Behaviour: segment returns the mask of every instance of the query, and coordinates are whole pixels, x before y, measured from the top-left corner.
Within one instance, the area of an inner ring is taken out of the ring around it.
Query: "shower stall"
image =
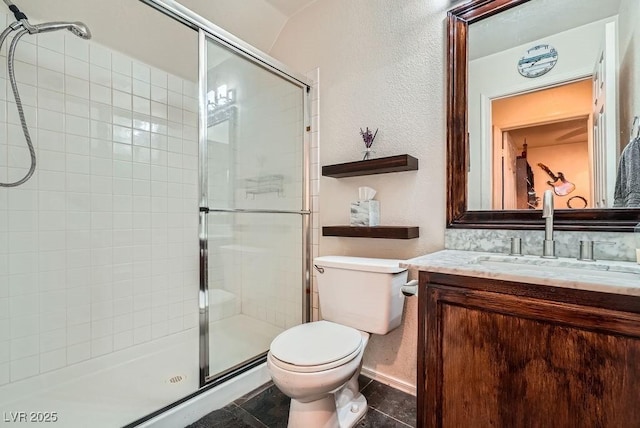
[[[198,400],[220,406],[269,379],[263,364],[270,342],[280,331],[309,320],[310,241],[309,148],[309,86],[306,79],[172,0],[90,0],[34,0],[17,4],[35,26],[43,22],[78,21],[59,28],[90,29],[90,41],[67,30],[22,35],[15,45],[15,81],[21,99],[13,99],[11,80],[4,65],[8,51],[0,50],[0,183],[19,183],[11,187],[0,187],[0,418],[7,423],[42,417],[66,427],[150,426]],[[0,17],[4,29],[16,20],[9,11]],[[28,148],[24,132],[29,133],[34,150]]]

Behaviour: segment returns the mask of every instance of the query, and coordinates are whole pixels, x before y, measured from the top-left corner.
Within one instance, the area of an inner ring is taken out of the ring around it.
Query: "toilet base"
[[[368,408],[366,399],[359,391],[359,384],[358,380],[362,365],[361,361],[358,369],[346,384],[334,394],[335,399],[340,428],[353,428],[366,413]]]
[[[289,413],[288,428],[353,428],[365,415],[368,408],[366,398],[359,392],[358,379],[361,365],[346,384],[339,389],[318,400],[303,403],[292,398]]]
[[[305,403],[292,398],[289,411],[288,428],[336,428],[340,427],[337,416],[335,400],[333,394],[331,394],[321,399]]]
[[[291,398],[291,403],[288,424],[288,428],[353,428],[365,415],[368,408],[366,399],[360,392],[356,397],[339,407],[336,407],[336,397],[332,394],[322,399],[307,403],[303,403]]]
[[[366,414],[368,407],[366,399],[360,392],[351,402],[337,409],[340,428],[353,428]]]

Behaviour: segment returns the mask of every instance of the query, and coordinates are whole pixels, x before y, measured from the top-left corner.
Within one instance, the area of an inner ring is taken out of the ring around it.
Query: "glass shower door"
[[[308,211],[304,140],[304,104],[306,86],[277,74],[218,43],[206,37],[206,84],[202,91],[206,104],[206,143],[201,149],[201,215],[204,219],[205,243],[201,290],[201,356],[207,364],[201,364],[204,381],[212,380],[265,355],[273,338],[285,329],[303,322],[306,282],[305,278]]]

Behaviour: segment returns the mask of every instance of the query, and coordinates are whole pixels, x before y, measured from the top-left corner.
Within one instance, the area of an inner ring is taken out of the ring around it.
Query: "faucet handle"
[[[594,245],[595,243],[607,245],[613,245],[615,242],[603,241],[581,240],[580,243],[579,257],[577,259],[581,261],[588,261],[592,262],[597,260],[594,257]]]
[[[522,241],[520,237],[511,237],[510,240],[510,250],[509,255],[512,256],[522,256]]]
[[[508,237],[510,238],[499,239],[499,241],[504,242],[509,242],[510,244],[509,255],[512,256],[522,256],[522,241],[520,237]]]

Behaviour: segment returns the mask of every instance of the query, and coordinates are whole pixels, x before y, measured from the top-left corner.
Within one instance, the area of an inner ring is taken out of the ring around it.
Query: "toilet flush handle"
[[[324,272],[324,268],[315,264],[314,263],[314,268],[321,274],[325,273]]]
[[[417,295],[418,291],[418,280],[411,280],[401,287],[401,292],[402,290],[403,295],[409,297]]]

